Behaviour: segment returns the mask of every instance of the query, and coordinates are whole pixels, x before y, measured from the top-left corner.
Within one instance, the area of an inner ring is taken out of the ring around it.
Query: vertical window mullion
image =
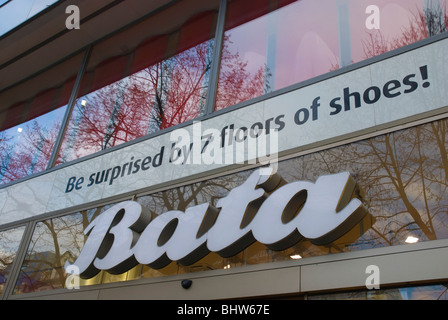
[[[276,68],[277,44],[277,37],[278,29],[277,31],[278,21],[278,14],[268,14],[267,21],[267,27],[266,50],[266,63],[264,76],[263,93],[265,94],[271,92],[275,90]],[[274,9],[269,12],[276,11]]]
[[[350,18],[350,11],[349,4],[350,0],[338,0],[337,4],[338,16],[339,52],[339,67],[344,67],[353,64],[352,51],[351,41]]]
[[[220,0],[219,10],[217,24],[216,29],[216,33],[214,41],[215,45],[214,46],[213,58],[210,73],[210,79],[208,88],[207,97],[206,108],[205,113],[208,114],[212,113],[214,110],[215,103],[218,84],[219,73],[221,56],[222,49],[224,36],[225,23],[227,8],[227,0]]]
[[[88,46],[85,52],[82,63],[75,82],[67,107],[60,129],[47,166],[47,170],[51,168],[55,165],[63,140],[75,103],[83,76],[90,56],[91,50],[91,46]]]

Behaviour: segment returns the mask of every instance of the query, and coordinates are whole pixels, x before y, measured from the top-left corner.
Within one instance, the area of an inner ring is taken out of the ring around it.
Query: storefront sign
[[[72,266],[66,262],[66,269],[75,266],[82,278],[94,277],[101,270],[106,270],[113,274],[123,273],[138,264],[144,264],[156,269],[162,268],[174,260],[184,265],[192,264],[211,252],[216,252],[224,257],[230,257],[243,250],[255,241],[259,241],[272,250],[283,250],[306,238],[318,245],[332,242],[354,227],[368,213],[357,196],[357,184],[347,172],[319,177],[315,183],[307,181],[298,181],[287,184],[279,175],[265,169],[258,169],[252,173],[244,183],[230,191],[227,196],[218,200],[216,208],[207,203],[188,208],[185,212],[173,210],[160,215],[151,221],[149,212],[138,203],[133,201],[123,202],[107,210],[94,220],[83,232],[89,236],[79,256]]]
[[[376,62],[294,90],[287,91],[236,109],[217,112],[202,121],[191,123],[175,130],[168,130],[150,138],[126,146],[16,184],[0,190],[0,224],[8,223],[38,215],[92,203],[126,194],[149,192],[155,188],[223,172],[236,168],[238,163],[246,164],[259,163],[264,164],[276,162],[277,154],[284,156],[376,132],[444,113],[448,110],[448,91],[446,79],[448,72],[448,39],[444,39],[425,46]]]

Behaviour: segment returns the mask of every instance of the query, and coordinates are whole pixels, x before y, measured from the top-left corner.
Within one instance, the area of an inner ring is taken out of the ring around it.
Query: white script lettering
[[[122,202],[104,212],[87,227],[84,233],[89,236],[79,256],[75,262],[81,278],[91,278],[101,270],[105,270],[113,274],[123,273],[138,264],[145,264],[155,269],[160,269],[175,260],[184,265],[191,265],[212,251],[224,257],[229,257],[243,250],[255,241],[262,243],[272,250],[283,250],[306,238],[318,245],[327,244],[337,239],[350,230],[363,219],[367,212],[358,196],[357,185],[348,172],[318,177],[315,183],[307,181],[298,181],[287,184],[276,172],[266,176],[266,167],[254,171],[244,183],[219,200],[216,208],[206,203],[191,207],[184,212],[177,210],[169,211],[150,221],[150,214],[136,202],[130,201]],[[67,261],[66,268],[71,265]]]

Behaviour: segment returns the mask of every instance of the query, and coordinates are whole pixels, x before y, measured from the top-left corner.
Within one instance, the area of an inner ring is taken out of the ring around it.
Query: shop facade
[[[83,14],[79,29],[52,30],[69,4],[57,1],[35,18],[0,37],[5,47],[0,86],[0,153],[0,236],[3,299],[237,299],[241,298],[320,299],[447,299],[448,275],[448,124],[447,120],[448,92],[445,78],[448,73],[447,0],[414,0],[372,1],[301,1],[188,0],[149,2],[108,1],[75,3]],[[26,28],[40,26],[47,40],[20,52]]]

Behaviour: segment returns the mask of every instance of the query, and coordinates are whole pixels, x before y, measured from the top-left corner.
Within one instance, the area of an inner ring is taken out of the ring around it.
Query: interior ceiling
[[[21,25],[0,37],[0,92],[27,78],[36,73],[84,48],[94,42],[165,6],[179,1],[177,0],[81,0],[73,1],[61,0]],[[67,29],[65,23],[70,14],[65,12],[68,5],[74,5],[79,7],[81,16],[80,29]]]

